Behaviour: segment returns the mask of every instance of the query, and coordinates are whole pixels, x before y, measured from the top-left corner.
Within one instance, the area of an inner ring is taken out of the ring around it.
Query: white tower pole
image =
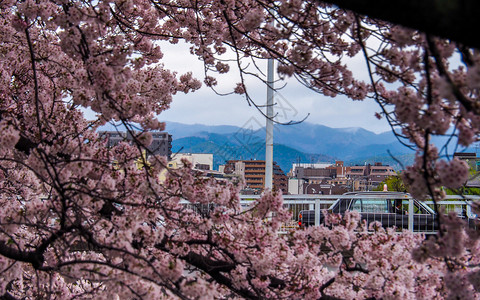
[[[269,57],[267,67],[267,94],[266,117],[266,142],[265,177],[265,189],[273,189],[273,118],[274,114],[273,110],[274,100],[274,60]]]

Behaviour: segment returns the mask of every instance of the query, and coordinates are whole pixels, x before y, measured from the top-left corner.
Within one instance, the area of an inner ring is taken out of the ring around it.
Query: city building
[[[308,168],[301,167],[297,167],[295,171],[294,177],[298,179],[302,179],[309,182],[310,183],[319,183],[323,181],[325,179],[327,179],[335,177],[335,170],[333,169],[319,168],[314,168],[306,167]]]
[[[349,191],[349,187],[346,185],[338,185],[326,183],[321,183],[319,184],[315,183],[311,183],[306,185],[305,186],[304,194],[311,194],[332,195],[340,195],[345,193]]]
[[[192,166],[192,168],[199,170],[213,170],[213,154],[199,153],[176,153],[171,159],[168,164],[168,168],[180,168],[184,165],[182,161],[185,160],[189,162]]]
[[[151,132],[152,136],[152,143],[146,148],[148,149],[147,156],[151,154],[156,155],[165,156],[169,159],[171,158],[172,136],[166,132]],[[100,131],[99,134],[102,137],[107,139],[107,147],[112,147],[123,141],[132,142],[133,138],[130,132],[112,131]]]
[[[296,169],[299,168],[303,168],[320,169],[324,169],[332,165],[331,163],[323,162],[321,163],[296,163],[292,164],[292,168],[289,172],[288,175],[290,177],[295,177],[296,175]]]
[[[344,161],[336,161],[334,162],[336,163],[325,168],[328,170],[332,170],[331,171],[333,175],[333,178],[344,178],[348,177],[346,175],[347,173],[350,169],[350,167],[344,166]]]
[[[303,179],[300,179],[292,177],[293,178],[288,178],[288,194],[295,195],[299,194],[303,194],[305,182],[307,182]]]
[[[350,167],[345,166],[343,161],[335,161],[334,165],[330,163],[306,164],[294,164],[290,172],[290,177],[288,183],[288,190],[290,194],[341,194],[349,190],[348,185],[347,173],[350,169]]]
[[[388,177],[396,175],[394,169],[377,161],[374,165],[367,164],[363,166],[345,166],[344,161],[335,161],[335,164],[295,164],[289,174],[290,174],[288,190],[290,194],[341,194],[350,191],[354,191],[371,190],[377,186]]]
[[[295,164],[292,169],[290,173],[291,177],[293,177],[306,180],[311,183],[320,183],[326,179],[339,178],[346,178],[347,174],[351,167],[344,166],[344,161],[335,161],[335,164],[324,164],[326,163],[318,164]]]
[[[374,186],[378,186],[381,182],[385,181],[386,178],[390,176],[395,176],[396,174],[395,170],[391,167],[387,165],[382,165],[382,163],[378,162],[375,163],[375,164],[371,166],[369,164],[369,171],[368,175],[370,184]]]
[[[476,153],[468,152],[456,152],[453,157],[464,161],[469,165],[471,169],[475,171],[479,171],[480,169],[480,158],[476,156],[478,155]]]
[[[391,176],[395,176],[396,174],[395,170],[391,166],[385,165],[379,162],[375,162],[374,165],[368,164],[361,166],[351,166],[349,171],[347,171],[346,176],[351,182],[352,190],[355,191],[366,191],[371,190],[376,187],[388,177]]]
[[[480,176],[478,176],[478,172],[480,171],[480,158],[479,156],[478,158],[476,153],[467,152],[461,153],[463,152],[456,152],[453,157],[464,161],[469,165],[471,173],[473,173],[473,174],[468,180],[465,185],[466,187],[475,188],[480,188]]]
[[[171,148],[172,150],[172,135],[171,135],[166,132],[152,132],[152,142],[150,146],[148,146],[148,149],[155,155],[159,155],[166,156],[170,160],[172,153]]]
[[[229,160],[224,167],[220,168],[227,174],[234,174],[241,177],[245,180],[246,188],[245,186],[246,191],[250,191],[253,193],[259,193],[264,190],[265,180],[265,160]],[[273,166],[273,189],[281,190],[284,194],[288,193],[288,181],[287,177],[278,165],[274,161]]]

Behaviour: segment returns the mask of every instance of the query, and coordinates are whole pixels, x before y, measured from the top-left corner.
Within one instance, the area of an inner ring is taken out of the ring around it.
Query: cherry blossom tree
[[[184,169],[167,170],[165,158],[154,156],[146,148],[152,141],[151,131],[165,129],[157,116],[167,109],[175,94],[192,92],[200,88],[201,80],[163,68],[161,42],[177,43],[180,39],[191,46],[191,53],[205,62],[204,84],[213,88],[222,83],[217,74],[229,72],[232,52],[240,80],[232,92],[243,94],[252,103],[245,80],[248,75],[264,80],[262,73],[248,67],[246,62],[271,57],[278,61],[278,73],[285,77],[293,76],[315,91],[333,97],[342,93],[355,100],[374,98],[380,105],[379,117],[387,118],[401,140],[418,149],[416,163],[407,169],[405,177],[414,196],[442,199],[441,186],[459,187],[469,175],[464,163],[448,159],[448,153],[431,145],[431,136],[445,134],[453,126],[459,145],[470,146],[479,134],[478,91],[478,51],[449,40],[366,17],[321,2],[283,1],[154,1],[132,0],[106,1],[5,1],[0,2],[1,31],[0,134],[0,294],[2,299],[29,299],[118,298],[123,299],[301,298],[312,299],[476,297],[479,290],[479,232],[466,229],[455,216],[443,217],[439,236],[429,239],[409,233],[400,234],[372,223],[370,233],[355,213],[329,217],[327,226],[278,234],[279,226],[291,218],[278,192],[268,191],[248,208],[240,207],[239,185],[203,178],[194,173],[186,161]],[[133,143],[121,143],[110,148],[96,130],[107,123],[122,124],[133,137]],[[358,56],[364,57],[369,80],[365,83],[349,68],[346,59]],[[82,113],[85,108],[97,113],[94,120],[87,120]]]

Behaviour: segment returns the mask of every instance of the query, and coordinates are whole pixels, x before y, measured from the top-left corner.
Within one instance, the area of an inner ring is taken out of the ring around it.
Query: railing
[[[385,226],[391,227],[395,226],[399,231],[407,229],[414,232],[430,234],[436,233],[438,229],[437,222],[437,215],[433,212],[434,208],[434,203],[430,200],[420,202],[404,194],[384,194],[379,193],[374,195],[284,195],[284,204],[292,213],[292,220],[283,226],[282,232],[298,228],[299,215],[300,211],[305,210],[314,211],[315,220],[313,225],[319,226],[321,222],[320,217],[321,210],[329,208],[338,199],[384,199],[392,202],[384,209],[388,209],[381,213],[376,213],[374,207],[373,211],[365,212],[361,213],[362,217],[369,222],[373,220],[378,221]],[[437,207],[440,212],[446,213],[455,212],[458,216],[467,220],[470,226],[474,226],[473,221],[477,216],[473,214],[471,207],[472,201],[480,201],[480,196],[447,196],[444,200],[437,202]],[[258,195],[241,195],[241,204],[246,207],[261,196]],[[403,207],[400,213],[392,211],[394,201],[402,201]],[[425,208],[426,205],[431,209]]]
[[[345,199],[352,200],[349,205],[349,210],[355,210],[353,207],[354,200],[359,199],[365,202],[371,202],[364,205],[369,211],[362,211],[360,216],[368,222],[379,221],[385,227],[396,227],[398,231],[407,230],[418,233],[432,234],[436,233],[438,229],[437,222],[437,216],[434,211],[434,202],[430,200],[420,202],[407,195],[399,193],[394,195],[378,193],[374,195],[284,195],[284,205],[292,214],[292,219],[283,225],[280,231],[284,233],[289,231],[298,229],[299,215],[301,211],[313,211],[314,220],[310,220],[311,224],[317,226],[321,224],[320,216],[323,209],[327,209],[339,199]],[[471,211],[471,205],[473,201],[480,201],[480,196],[447,196],[445,199],[436,203],[439,211],[445,213],[455,212],[458,216],[467,220],[470,226],[474,226],[474,220],[478,217]],[[182,201],[185,205],[201,214],[208,214],[213,208],[213,204],[191,204],[186,201]],[[241,205],[245,210],[252,205],[261,195],[241,195]],[[402,205],[398,211],[393,211],[395,201],[400,201]],[[370,200],[384,200],[385,207],[374,203]],[[377,211],[384,209],[381,213]]]

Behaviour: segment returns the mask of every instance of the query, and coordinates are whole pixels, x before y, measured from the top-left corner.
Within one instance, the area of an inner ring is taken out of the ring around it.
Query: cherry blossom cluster
[[[56,299],[85,298],[126,299],[305,298],[443,298],[462,290],[464,299],[479,291],[479,232],[468,228],[455,216],[441,217],[441,234],[426,241],[420,236],[382,228],[376,223],[367,228],[355,213],[329,217],[329,227],[314,227],[278,235],[281,224],[291,220],[292,214],[283,206],[281,193],[269,190],[247,208],[240,205],[238,184],[217,182],[193,171],[188,163],[178,170],[168,169],[166,158],[154,156],[146,148],[152,141],[151,131],[165,129],[156,116],[168,108],[175,94],[197,91],[202,83],[190,73],[182,74],[163,68],[160,41],[175,44],[182,40],[191,45],[191,53],[205,62],[205,84],[212,87],[223,82],[215,74],[230,73],[232,49],[240,76],[231,91],[248,97],[247,74],[263,79],[245,66],[248,59],[276,58],[281,76],[295,76],[307,86],[327,96],[346,95],[355,100],[374,98],[380,105],[382,114],[403,137],[418,147],[416,161],[404,175],[414,197],[441,199],[443,186],[457,188],[469,178],[465,163],[444,156],[431,143],[431,135],[444,135],[452,129],[460,145],[469,146],[477,139],[480,123],[478,103],[479,53],[447,41],[364,17],[318,2],[290,0],[273,2],[224,0],[146,1],[142,0],[92,1],[3,0],[0,4],[0,130],[0,299]],[[96,130],[107,123],[122,125],[134,138],[133,143],[122,142],[110,148]],[[364,81],[350,69],[346,60],[363,54],[370,80]],[[88,121],[82,112],[88,108],[97,115]],[[460,64],[451,64],[457,55],[462,57]]]
[[[236,93],[245,94],[250,101],[248,89],[244,84],[244,77],[254,72],[247,67],[249,59],[274,58],[278,63],[277,71],[281,77],[296,77],[308,87],[327,96],[346,95],[354,100],[373,99],[381,106],[377,116],[386,118],[401,141],[415,148],[433,165],[440,158],[451,160],[445,146],[434,159],[428,154],[433,135],[450,135],[454,137],[451,142],[463,147],[471,146],[478,138],[480,125],[478,99],[478,67],[480,58],[478,50],[467,48],[452,41],[437,38],[421,32],[372,19],[319,2],[315,3],[297,1],[261,2],[252,0],[247,2],[229,1],[225,2],[191,3],[191,14],[196,19],[181,25],[189,29],[184,41],[192,44],[192,53],[197,54],[204,62],[207,76],[205,81],[209,87],[219,84],[220,77],[216,78],[214,73],[224,73],[232,53],[226,51],[227,46],[235,53],[240,74],[239,83],[231,89]],[[456,164],[459,169],[441,167],[443,163],[439,161],[439,166],[435,167],[443,179],[466,173],[466,166]],[[363,59],[366,65],[362,71],[348,67],[350,57]],[[439,186],[433,186],[428,192],[432,198],[437,194]],[[411,189],[425,190],[422,181],[418,181],[418,186]],[[262,69],[254,75],[262,79]],[[437,177],[437,174],[425,174],[431,177]],[[411,180],[412,185],[417,184],[417,180]],[[189,14],[188,8],[181,13]]]

